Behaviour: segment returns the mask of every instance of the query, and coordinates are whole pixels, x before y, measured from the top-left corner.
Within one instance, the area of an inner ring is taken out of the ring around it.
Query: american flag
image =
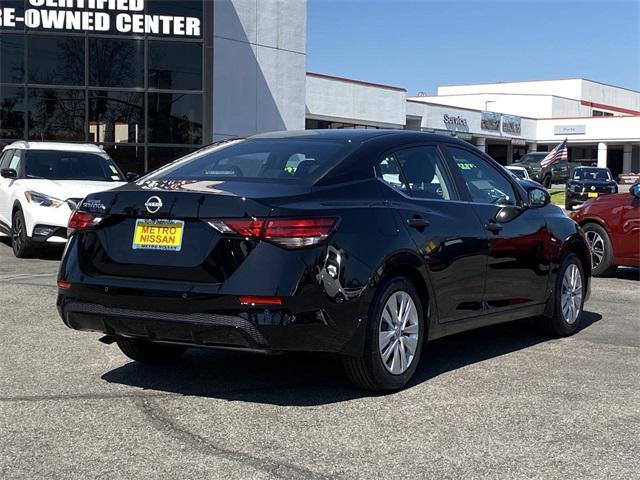
[[[546,168],[560,160],[568,160],[568,153],[567,140],[565,139],[562,143],[556,146],[541,162],[541,167]]]

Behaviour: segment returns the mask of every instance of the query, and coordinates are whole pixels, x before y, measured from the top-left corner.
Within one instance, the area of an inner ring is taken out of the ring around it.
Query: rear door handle
[[[430,226],[430,222],[427,220],[417,215],[407,220],[407,223],[409,227],[419,229],[423,229],[429,226]]]
[[[503,226],[496,222],[491,221],[486,224],[485,224],[484,228],[489,231],[494,233],[498,233],[499,232],[503,229]]]

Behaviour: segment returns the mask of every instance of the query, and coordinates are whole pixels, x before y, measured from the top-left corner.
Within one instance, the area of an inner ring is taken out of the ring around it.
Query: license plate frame
[[[185,221],[180,220],[158,219],[136,219],[132,245],[133,250],[172,252],[181,252],[184,234]],[[148,231],[143,231],[146,226]]]

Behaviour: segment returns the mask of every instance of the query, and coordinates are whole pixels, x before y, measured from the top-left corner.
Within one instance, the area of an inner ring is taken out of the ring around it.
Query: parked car
[[[269,351],[329,352],[341,355],[348,377],[359,387],[376,390],[399,389],[412,379],[425,341],[469,329],[536,315],[553,335],[571,335],[578,329],[590,282],[590,252],[581,229],[550,201],[550,194],[535,182],[517,181],[492,159],[461,139],[418,132],[373,130],[322,130],[262,135],[207,147],[116,190],[89,195],[68,222],[72,233],[58,274],[58,310],[65,324],[72,329],[103,332],[105,343],[115,342],[134,361],[153,363],[177,359],[188,347],[230,347]]]
[[[631,187],[629,193],[622,193],[603,196],[585,203],[570,215],[584,230],[592,254],[593,275],[598,276],[609,276],[615,274],[618,266],[640,267],[640,182]]]
[[[91,145],[18,141],[5,147],[0,158],[0,234],[11,236],[13,251],[16,257],[21,258],[31,255],[35,247],[66,243],[67,238],[67,223],[72,212],[86,195],[123,185],[125,177],[117,166],[101,148]]]
[[[510,165],[509,165],[505,167],[509,172],[517,178],[520,179],[530,179],[529,174],[526,168],[518,166]]]
[[[548,154],[548,152],[532,152],[524,155],[516,162],[511,165],[521,167],[527,170],[530,178],[542,184],[548,189],[553,184],[560,184],[565,183],[569,176],[570,171],[569,162],[565,160],[559,161],[546,168],[541,168],[541,162]]]
[[[572,173],[566,184],[565,191],[565,206],[566,210],[570,211],[577,205],[579,205],[590,199],[597,198],[604,195],[618,193],[618,185],[613,179],[610,170],[606,168],[578,166],[572,169]]]

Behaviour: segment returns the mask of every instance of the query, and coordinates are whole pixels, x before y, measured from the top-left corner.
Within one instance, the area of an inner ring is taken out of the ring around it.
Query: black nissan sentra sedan
[[[461,331],[532,316],[553,335],[566,336],[577,331],[589,289],[590,253],[581,229],[557,207],[549,204],[549,194],[537,183],[516,180],[496,162],[466,142],[449,137],[407,131],[329,130],[269,134],[208,146],[120,188],[88,196],[69,221],[70,237],[58,276],[58,310],[66,325],[76,330],[104,332],[106,344],[115,342],[129,358],[146,364],[176,360],[188,347],[226,347],[273,352],[301,351],[338,353],[343,359],[347,375],[357,386],[374,390],[390,390],[404,387],[415,372],[426,341]]]

